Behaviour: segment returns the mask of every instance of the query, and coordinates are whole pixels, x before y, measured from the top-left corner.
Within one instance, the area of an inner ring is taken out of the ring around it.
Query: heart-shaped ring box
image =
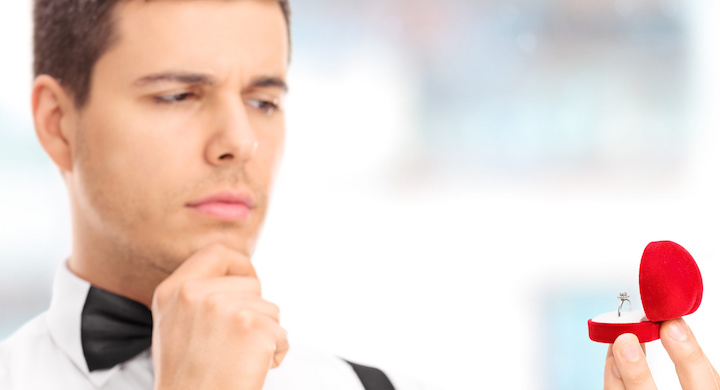
[[[644,310],[621,311],[624,301],[620,301],[620,306],[617,311],[601,314],[588,321],[590,340],[603,343],[614,343],[618,336],[625,333],[634,333],[642,343],[658,340],[661,322],[691,314],[697,310],[702,300],[703,286],[701,274],[695,260],[682,246],[670,241],[662,241],[649,243],[642,256],[639,274],[640,295]],[[621,294],[620,299],[628,299]]]

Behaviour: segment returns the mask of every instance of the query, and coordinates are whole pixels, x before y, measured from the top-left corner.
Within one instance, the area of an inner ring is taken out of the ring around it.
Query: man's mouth
[[[196,201],[187,204],[186,207],[205,215],[218,219],[226,221],[242,221],[247,219],[255,206],[252,196],[247,193],[241,192],[223,191],[215,193]]]

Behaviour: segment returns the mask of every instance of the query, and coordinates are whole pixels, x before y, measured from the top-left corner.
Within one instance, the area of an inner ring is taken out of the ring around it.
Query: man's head
[[[268,197],[284,143],[284,117],[282,108],[289,51],[287,1],[269,0],[36,0],[36,78],[33,93],[35,127],[41,144],[62,172],[69,189],[73,212],[74,246],[71,265],[78,274],[98,284],[110,284],[147,277],[146,291],[198,249],[218,242],[250,255],[267,210]],[[57,22],[55,12],[70,15],[67,20]]]

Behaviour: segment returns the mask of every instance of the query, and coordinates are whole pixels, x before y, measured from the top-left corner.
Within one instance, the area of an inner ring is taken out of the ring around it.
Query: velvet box
[[[621,301],[618,311],[601,314],[588,321],[589,335],[591,340],[604,343],[613,343],[618,336],[625,333],[634,333],[642,344],[659,339],[660,324],[664,321],[689,315],[697,310],[702,300],[703,288],[702,278],[698,267],[694,259],[682,246],[670,241],[651,242],[645,249],[640,263],[639,278],[640,296],[644,310],[621,311],[625,302]],[[624,295],[617,298],[625,299]]]

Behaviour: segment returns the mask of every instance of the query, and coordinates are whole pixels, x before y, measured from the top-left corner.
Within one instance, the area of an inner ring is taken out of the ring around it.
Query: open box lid
[[[690,253],[681,246],[671,241],[661,241],[648,244],[643,253],[640,266],[639,279],[640,294],[646,316],[649,321],[658,322],[678,318],[694,313],[698,308],[701,302],[703,293],[703,284],[699,268]]]

